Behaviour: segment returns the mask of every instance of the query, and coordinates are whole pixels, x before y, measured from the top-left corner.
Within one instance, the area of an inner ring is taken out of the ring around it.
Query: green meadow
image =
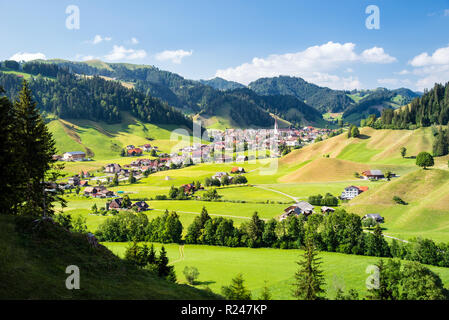
[[[233,277],[239,273],[243,274],[245,284],[252,293],[254,299],[258,298],[266,281],[274,299],[292,299],[291,291],[295,273],[298,267],[296,262],[301,259],[302,250],[297,250],[236,248],[196,245],[185,245],[181,247],[175,244],[165,244],[170,262],[174,265],[178,280],[182,283],[186,283],[183,273],[184,266],[196,266],[200,272],[197,287],[202,288],[206,286],[216,293],[220,293],[222,285],[228,285]],[[334,253],[320,252],[319,256],[322,260],[322,267],[325,275],[327,295],[331,298],[335,297],[336,289],[341,288],[345,290],[356,289],[362,297],[367,294],[365,281],[369,275],[366,271],[367,267],[377,262],[380,258]],[[118,256],[123,257],[129,243],[102,243]],[[441,268],[430,266],[429,268],[439,274],[445,284],[449,285],[449,268]],[[158,251],[162,245],[155,243],[155,247]]]

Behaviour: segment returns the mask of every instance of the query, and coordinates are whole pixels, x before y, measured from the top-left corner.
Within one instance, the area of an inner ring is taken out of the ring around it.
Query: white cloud
[[[435,83],[445,83],[449,81],[449,46],[441,48],[434,51],[432,55],[430,55],[426,52],[419,54],[409,61],[409,64],[414,67],[413,74],[420,77],[416,83],[416,87],[420,90],[433,87]]]
[[[157,54],[155,56],[157,60],[162,61],[166,61],[168,60],[172,62],[172,63],[179,64],[181,63],[183,58],[189,56],[193,55],[193,50],[187,51],[180,49],[178,50],[166,50]]]
[[[145,58],[147,55],[146,51],[144,50],[127,49],[123,46],[120,46],[114,45],[112,51],[104,57],[107,60],[113,61],[122,60],[136,60]]]
[[[110,41],[113,39],[110,37],[103,37],[100,35],[95,35],[94,39],[92,41],[88,41],[95,45],[96,44],[98,44],[104,41]]]
[[[216,76],[246,84],[259,78],[264,77],[273,77],[281,75],[288,75],[301,77],[308,81],[316,83],[320,85],[336,88],[347,89],[358,88],[362,85],[357,78],[353,77],[340,79],[338,76],[329,74],[329,72],[337,69],[349,63],[361,62],[368,63],[391,63],[397,59],[385,53],[383,48],[374,47],[366,50],[359,54],[355,52],[355,44],[351,43],[339,43],[329,42],[318,46],[313,46],[299,52],[282,54],[272,54],[265,58],[254,57],[251,62],[244,63],[237,67],[217,70]]]
[[[45,54],[41,53],[34,53],[18,52],[9,58],[9,60],[22,61],[29,61],[39,59],[46,59],[46,58]]]
[[[132,38],[131,39],[131,43],[135,45],[139,43],[138,39],[134,37]]]
[[[399,72],[395,72],[395,74],[400,75],[407,75],[411,73],[411,72],[405,69]]]
[[[361,60],[368,63],[375,63],[386,64],[394,62],[398,61],[397,60],[396,58],[389,55],[385,53],[383,48],[375,47],[363,51],[361,56]]]
[[[415,57],[409,62],[412,66],[417,67],[422,67],[432,65],[442,65],[449,64],[449,46],[441,48],[440,48],[435,51],[431,56],[426,52],[422,53],[419,55]]]

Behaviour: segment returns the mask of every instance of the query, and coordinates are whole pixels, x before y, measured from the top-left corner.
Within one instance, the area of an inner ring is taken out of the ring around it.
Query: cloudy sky
[[[397,0],[393,1],[335,0],[324,1],[242,0],[217,1],[213,0],[117,1],[39,1],[0,1],[0,33],[2,41],[0,48],[0,59],[20,60],[61,58],[79,61],[97,59],[105,61],[155,65],[161,69],[178,73],[189,79],[207,79],[217,76],[246,84],[261,77],[284,75],[298,76],[317,84],[337,89],[372,88],[381,86],[390,88],[407,87],[418,90],[431,87],[436,82],[449,82],[449,0],[415,1]],[[379,29],[369,29],[366,25],[367,17],[372,25],[376,20],[369,19],[374,12],[366,8],[375,4],[379,10]]]

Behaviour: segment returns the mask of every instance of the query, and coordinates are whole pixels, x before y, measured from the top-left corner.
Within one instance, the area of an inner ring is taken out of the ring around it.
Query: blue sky
[[[390,88],[407,87],[417,90],[430,87],[436,82],[449,81],[449,0],[415,1],[394,0],[384,1],[343,0],[317,1],[208,0],[164,1],[39,1],[0,1],[0,35],[2,40],[0,59],[60,58],[80,61],[93,58],[111,62],[124,62],[155,65],[161,69],[178,73],[189,79],[208,79],[217,75],[227,79],[247,83],[262,76],[293,75],[321,85],[342,89],[386,87]],[[368,4],[379,7],[380,29],[366,29],[365,22],[369,15],[364,12]],[[66,24],[66,7],[73,4],[79,8],[79,29],[67,29]]]

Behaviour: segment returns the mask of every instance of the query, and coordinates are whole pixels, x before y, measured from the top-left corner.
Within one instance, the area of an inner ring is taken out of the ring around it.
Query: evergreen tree
[[[251,300],[251,293],[244,285],[244,281],[243,276],[241,273],[231,280],[231,284],[228,286],[223,286],[222,288],[222,292],[226,299],[231,300]]]
[[[325,283],[323,273],[320,267],[321,263],[315,251],[313,242],[309,239],[307,242],[305,251],[303,257],[303,261],[297,262],[299,269],[295,275],[295,279],[293,295],[300,300],[316,300],[323,299],[322,295],[325,293],[324,287]]]
[[[267,281],[264,281],[264,287],[262,288],[262,292],[260,297],[259,300],[271,300],[272,297],[271,292],[268,286],[267,285]]]
[[[15,156],[18,160],[20,164],[20,168],[17,172],[17,178],[21,179],[22,183],[17,192],[24,200],[22,204],[22,212],[33,215],[45,215],[52,214],[52,202],[54,198],[47,189],[47,185],[49,176],[47,174],[50,170],[55,168],[54,164],[53,155],[56,154],[55,142],[38,111],[36,104],[33,100],[31,92],[26,81],[23,81],[23,85],[18,98],[14,104],[14,112],[17,150]]]
[[[157,268],[158,276],[161,277],[167,277],[170,273],[173,266],[168,266],[169,260],[167,256],[167,253],[164,247],[165,246],[162,246],[159,256],[157,260]]]
[[[407,150],[406,147],[401,147],[400,151],[402,158],[405,158]]]

